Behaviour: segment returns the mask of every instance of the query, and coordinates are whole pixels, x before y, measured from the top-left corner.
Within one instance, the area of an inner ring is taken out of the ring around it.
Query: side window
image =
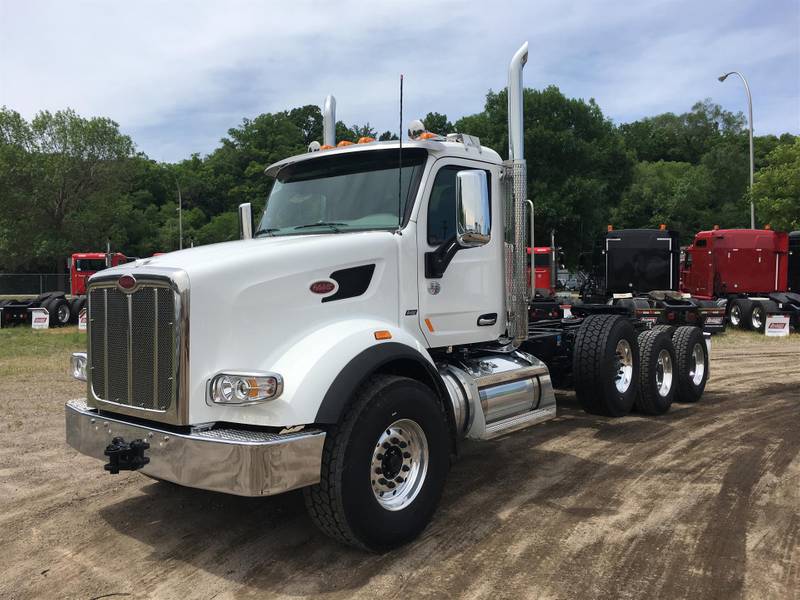
[[[460,171],[469,169],[462,166],[451,165],[440,169],[435,178],[428,203],[427,224],[427,241],[432,246],[438,246],[454,236],[456,231],[456,174]],[[487,176],[491,197],[491,181],[489,172],[487,170]]]

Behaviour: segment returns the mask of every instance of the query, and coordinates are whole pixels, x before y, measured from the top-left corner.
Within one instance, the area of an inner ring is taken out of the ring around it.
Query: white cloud
[[[349,123],[368,121],[380,130],[397,129],[397,75],[405,73],[406,122],[433,109],[456,118],[482,109],[485,91],[504,87],[508,59],[524,39],[530,40],[530,59],[525,74],[526,86],[557,84],[568,95],[596,98],[604,112],[618,122],[669,110],[681,113],[695,101],[710,96],[731,110],[745,109],[743,93],[736,81],[717,83],[718,72],[736,68],[747,73],[753,90],[756,132],[800,131],[800,72],[797,27],[800,9],[794,0],[772,2],[767,10],[756,0],[733,6],[726,2],[568,2],[550,0],[533,3],[393,2],[187,2],[19,2],[0,0],[0,102],[30,117],[38,110],[74,107],[80,114],[111,116],[153,157],[172,160],[213,149],[221,136],[244,117],[310,103],[320,103],[329,91],[338,96],[338,117]]]

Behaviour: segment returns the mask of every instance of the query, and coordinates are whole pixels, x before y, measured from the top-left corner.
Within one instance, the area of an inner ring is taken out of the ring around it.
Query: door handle
[[[487,313],[489,314],[480,315],[477,320],[477,326],[491,326],[496,324],[497,320],[497,313]]]

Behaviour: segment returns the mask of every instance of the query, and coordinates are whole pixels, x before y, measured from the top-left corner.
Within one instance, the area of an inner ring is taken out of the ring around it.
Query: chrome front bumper
[[[80,453],[106,461],[104,451],[114,437],[122,437],[128,442],[140,438],[151,445],[145,454],[151,461],[140,470],[147,475],[191,487],[245,496],[271,495],[317,483],[320,479],[322,450],[326,433],[320,430],[314,429],[283,435],[267,432],[238,429],[217,429],[181,434],[129,422],[121,418],[100,415],[82,400],[69,400],[65,406],[66,442]]]

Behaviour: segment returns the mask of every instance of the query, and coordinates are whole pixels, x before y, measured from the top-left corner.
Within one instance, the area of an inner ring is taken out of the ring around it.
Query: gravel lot
[[[79,455],[64,444],[63,401],[83,394],[83,387],[66,376],[66,352],[82,341],[75,332],[33,332],[12,337],[3,329],[0,340],[0,598],[211,598],[324,596],[333,598],[504,597],[583,598],[800,598],[800,334],[789,340],[769,340],[737,332],[715,339],[710,383],[700,405],[677,405],[664,417],[603,418],[582,414],[570,394],[558,394],[559,418],[489,443],[469,444],[451,472],[443,501],[432,525],[416,543],[384,556],[368,555],[341,547],[318,533],[305,514],[299,492],[263,499],[247,499],[182,488],[131,473],[110,477],[98,462]],[[34,359],[30,352],[9,350],[10,345],[23,346],[32,335],[51,336]]]

